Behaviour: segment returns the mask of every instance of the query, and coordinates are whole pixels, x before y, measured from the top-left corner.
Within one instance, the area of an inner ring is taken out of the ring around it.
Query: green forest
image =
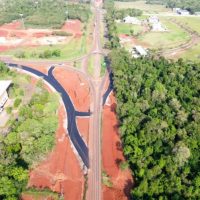
[[[114,92],[117,100],[117,112],[119,123],[121,137],[123,145],[123,151],[132,172],[135,183],[131,191],[131,199],[162,200],[184,200],[188,199],[195,200],[200,199],[200,156],[199,152],[200,144],[200,137],[199,133],[200,127],[200,63],[186,62],[180,59],[178,61],[168,60],[162,57],[150,57],[134,59],[129,53],[120,47],[115,22],[115,13],[113,1],[106,1],[105,7],[107,10],[106,20],[108,29],[109,44],[107,45],[111,50],[109,57],[110,66],[112,70],[112,76],[114,88]]]
[[[141,10],[137,9],[130,8],[128,9],[120,9],[115,11],[115,17],[116,19],[120,19],[121,20],[125,18],[123,17],[130,16],[132,17],[141,16],[143,12]]]
[[[36,86],[35,92],[28,103],[23,103],[23,99],[26,94],[15,81],[9,90],[9,95],[11,99],[18,93],[22,94],[17,96],[22,98],[14,101],[14,107],[7,109],[7,113],[11,113],[13,108],[18,110],[17,118],[14,114],[8,123],[8,127],[7,131],[0,134],[0,199],[13,200],[19,199],[20,194],[26,187],[28,179],[28,171],[39,162],[44,159],[46,155],[50,152],[54,145],[55,139],[55,134],[58,124],[57,114],[58,104],[58,97],[49,93],[44,87],[40,80]],[[19,76],[14,70],[9,70],[4,63],[0,63],[0,77],[5,80],[20,80],[23,76]],[[26,81],[30,83],[29,76]]]
[[[146,58],[134,59],[124,50],[118,49],[111,52],[110,59],[113,73],[114,87],[117,100],[117,112],[120,124],[120,130],[124,153],[133,172],[133,176],[136,183],[134,188],[131,193],[133,199],[157,199],[162,200],[175,199],[179,200],[188,199],[200,199],[200,169],[199,171],[200,157],[199,151],[200,145],[200,137],[199,133],[200,127],[200,103],[199,99],[200,93],[200,64],[182,62],[182,60],[174,61],[169,61],[163,58],[156,59],[154,58]]]
[[[85,4],[78,4],[68,3],[67,5],[66,1],[62,0],[58,0],[54,1],[50,0],[40,0],[36,1],[28,0],[13,1],[7,0],[2,0],[2,5],[0,9],[0,24],[8,23],[13,21],[14,20],[21,20],[21,18],[20,14],[23,14],[24,24],[25,22],[25,27],[31,27],[54,28],[60,28],[63,24],[67,18],[70,19],[78,19],[82,21],[83,22],[87,22],[89,18],[91,12],[90,11],[89,5]]]

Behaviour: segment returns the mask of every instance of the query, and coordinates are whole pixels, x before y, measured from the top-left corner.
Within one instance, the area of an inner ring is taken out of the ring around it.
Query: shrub
[[[21,105],[22,100],[18,98],[14,101],[14,106],[15,108],[19,107],[20,103]]]

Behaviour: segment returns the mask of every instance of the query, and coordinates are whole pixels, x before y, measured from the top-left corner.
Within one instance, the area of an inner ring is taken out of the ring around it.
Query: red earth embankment
[[[46,160],[30,172],[30,177],[28,185],[29,187],[44,188],[48,187],[53,191],[64,194],[64,200],[81,200],[82,196],[84,179],[83,174],[81,170],[77,159],[72,149],[69,138],[66,134],[66,130],[63,126],[65,118],[66,118],[63,106],[60,108],[58,113],[59,117],[59,125],[58,129],[56,133],[56,145],[55,147]]]
[[[84,112],[88,112],[90,107],[90,89],[88,83],[80,74],[73,71],[68,70],[63,68],[56,68],[53,73],[55,77],[61,84],[68,93],[74,105],[76,110],[79,111]]]
[[[104,186],[103,187],[103,200],[127,200],[130,192],[130,190],[133,184],[133,181],[131,173],[128,169],[126,170],[121,170],[119,166],[119,163],[125,160],[122,150],[122,145],[120,139],[118,127],[118,123],[116,113],[116,101],[114,96],[112,92],[108,99],[106,104],[103,109],[102,140],[102,153],[103,165],[103,169],[110,178],[111,181],[113,185],[111,188]]]

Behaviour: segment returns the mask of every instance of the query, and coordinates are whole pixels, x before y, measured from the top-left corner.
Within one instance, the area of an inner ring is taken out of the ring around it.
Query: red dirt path
[[[109,97],[108,100],[107,105],[105,105],[103,109],[103,113],[102,140],[102,152],[103,166],[103,170],[108,174],[111,179],[112,184],[113,182],[113,187],[109,188],[105,186],[103,186],[103,200],[127,200],[129,191],[133,184],[133,181],[130,170],[126,170],[122,171],[117,163],[125,160],[122,151],[120,138],[118,130],[118,125],[117,118],[115,110],[116,110],[116,101],[114,96],[112,92]]]

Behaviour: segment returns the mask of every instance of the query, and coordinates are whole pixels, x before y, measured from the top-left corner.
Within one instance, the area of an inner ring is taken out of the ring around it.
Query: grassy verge
[[[196,45],[191,48],[187,50],[182,54],[181,53],[180,58],[182,58],[186,60],[198,61],[199,63],[200,57],[200,44],[198,44]]]
[[[106,71],[106,67],[105,58],[103,57],[101,57],[101,70],[100,75],[101,77],[105,75]]]
[[[200,17],[176,17],[176,19],[175,17],[176,21],[180,22],[181,24],[186,25],[186,26],[191,28],[191,30],[195,31],[199,33],[200,33],[200,28],[199,23],[200,25]]]
[[[160,19],[164,26],[165,24],[166,28],[167,26],[168,32],[150,32],[143,35],[139,38],[140,40],[141,41],[146,43],[150,45],[150,48],[158,49],[159,48],[172,48],[182,44],[190,40],[190,37],[188,33],[187,33],[175,24],[171,22],[170,21],[168,18],[162,17]]]
[[[48,189],[40,190],[38,190],[34,188],[30,188],[26,190],[22,193],[22,196],[26,195],[30,196],[35,200],[43,198],[43,199],[47,199],[48,197],[52,199],[53,198],[55,200],[61,200],[61,197],[60,199],[59,194],[52,191]]]
[[[88,63],[88,72],[92,77],[94,73],[94,63],[95,57],[94,56],[90,56]]]
[[[102,174],[102,182],[105,186],[110,187],[114,186],[113,185],[113,184],[110,179],[111,179],[105,171],[103,171]]]

